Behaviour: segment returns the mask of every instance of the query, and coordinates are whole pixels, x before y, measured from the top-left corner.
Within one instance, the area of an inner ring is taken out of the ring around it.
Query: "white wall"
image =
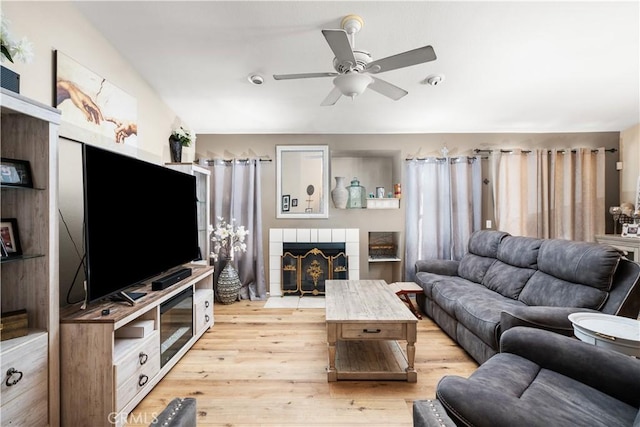
[[[26,37],[33,43],[35,55],[34,60],[31,64],[3,62],[4,66],[20,74],[21,82],[20,94],[46,104],[53,105],[54,83],[54,51],[59,50],[95,73],[103,77],[137,100],[138,108],[138,149],[144,153],[138,157],[147,156],[151,160],[162,162],[170,161],[168,138],[172,129],[179,121],[175,114],[166,106],[153,90],[136,72],[128,63],[89,23],[76,9],[72,2],[32,1],[10,1],[2,0],[2,14],[10,20],[10,32],[16,38]],[[194,146],[183,152],[183,160],[188,161],[193,159]]]

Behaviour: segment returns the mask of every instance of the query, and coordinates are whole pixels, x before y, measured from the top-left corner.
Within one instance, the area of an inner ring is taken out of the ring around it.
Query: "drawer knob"
[[[365,328],[364,330],[363,328],[363,333],[380,333],[381,331],[381,329],[369,329]]]
[[[207,300],[206,302],[205,300],[205,308],[209,308],[210,304],[211,303]]]
[[[6,374],[7,376],[5,383],[8,387],[15,385],[21,380],[23,376],[22,372],[17,370],[14,368],[9,368]]]
[[[206,315],[205,316],[205,321],[208,322],[209,322],[210,318],[208,314]]]
[[[142,352],[140,352],[139,355],[139,361],[140,365],[144,365],[147,361],[148,360],[148,356],[146,353]]]
[[[145,385],[148,381],[149,377],[146,375],[143,374],[139,376],[139,380],[138,385],[141,387]]]

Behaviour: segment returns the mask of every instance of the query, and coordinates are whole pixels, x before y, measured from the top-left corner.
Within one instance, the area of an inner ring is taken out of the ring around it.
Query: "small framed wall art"
[[[22,255],[22,250],[19,238],[17,220],[14,218],[4,218],[0,220],[0,236],[2,243],[2,257],[10,257]]]
[[[625,223],[623,224],[622,225],[622,232],[621,236],[624,237],[633,237],[637,238],[640,237],[639,229],[639,225],[634,223]]]
[[[283,212],[287,212],[290,211],[290,195],[283,195],[282,198],[282,210]]]
[[[12,159],[3,157],[0,161],[0,183],[4,186],[26,187],[33,188],[33,182],[30,165],[29,161],[25,160]]]

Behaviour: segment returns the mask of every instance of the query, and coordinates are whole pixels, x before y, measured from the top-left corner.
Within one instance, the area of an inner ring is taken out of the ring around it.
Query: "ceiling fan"
[[[343,18],[341,22],[342,29],[325,29],[321,31],[334,54],[333,66],[336,72],[324,72],[293,74],[273,74],[275,80],[297,79],[323,77],[333,77],[334,88],[323,101],[320,105],[325,106],[334,105],[342,95],[353,98],[358,95],[362,94],[367,87],[396,101],[409,93],[405,90],[372,75],[380,73],[436,60],[436,56],[432,46],[426,46],[373,61],[370,53],[355,48],[355,34],[360,31],[364,23],[363,19],[357,15],[348,15]]]

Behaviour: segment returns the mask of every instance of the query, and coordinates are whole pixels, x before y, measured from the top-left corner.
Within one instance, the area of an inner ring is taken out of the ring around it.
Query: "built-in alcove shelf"
[[[335,176],[341,176],[346,178],[345,185],[349,186],[351,181],[355,176],[364,188],[367,197],[372,194],[376,196],[376,189],[380,187],[384,188],[385,198],[367,198],[367,209],[399,209],[399,199],[386,198],[387,194],[394,191],[394,184],[400,183],[402,174],[401,170],[402,160],[400,150],[349,150],[347,151],[331,151],[331,189],[335,188]]]
[[[368,255],[369,262],[398,262],[402,259],[398,256],[400,233],[396,232],[383,232],[377,231],[375,232],[369,232],[368,247],[369,250]]]

